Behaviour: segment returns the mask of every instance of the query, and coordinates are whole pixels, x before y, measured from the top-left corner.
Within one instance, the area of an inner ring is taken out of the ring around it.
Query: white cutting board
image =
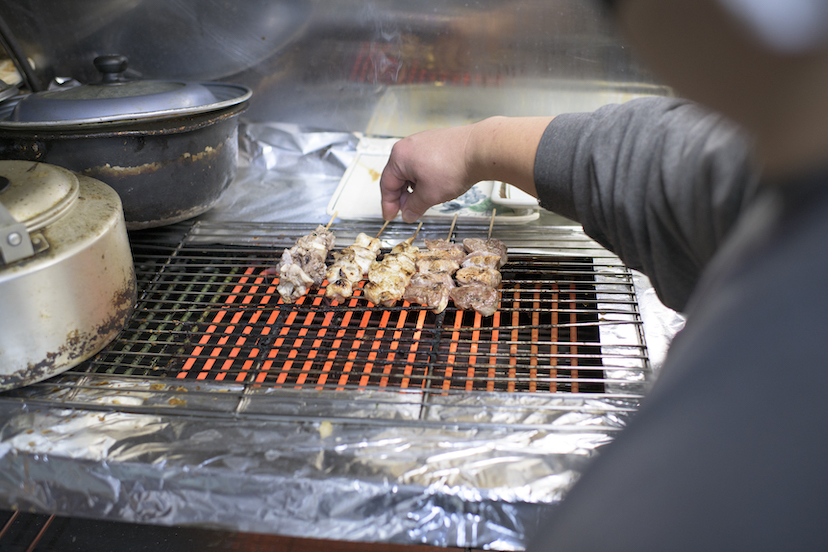
[[[327,215],[332,216],[336,213],[338,218],[345,220],[382,220],[381,197],[379,183],[380,177],[390,155],[391,147],[399,138],[376,138],[362,137],[358,145],[356,155],[344,174],[327,207]],[[462,196],[454,200],[434,206],[425,213],[422,220],[450,220],[457,214],[459,220],[484,222],[491,220],[493,209],[496,209],[495,222],[501,224],[528,222],[539,218],[537,201],[528,196],[532,201],[515,202],[511,205],[494,196],[495,189],[499,191],[502,184],[491,181],[478,183]]]

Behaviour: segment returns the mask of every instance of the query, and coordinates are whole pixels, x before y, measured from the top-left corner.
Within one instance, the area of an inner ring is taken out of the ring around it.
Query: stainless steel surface
[[[90,61],[97,55],[116,51],[127,56],[136,72],[146,78],[184,78],[197,81],[220,80],[245,84],[254,91],[248,118],[258,122],[291,122],[330,130],[365,131],[376,108],[397,87],[448,88],[469,98],[455,118],[472,119],[508,112],[526,115],[544,114],[548,104],[535,103],[544,91],[554,91],[560,82],[654,83],[652,76],[635,60],[596,1],[568,0],[480,0],[471,2],[427,0],[403,3],[384,0],[343,0],[316,2],[298,0],[198,3],[193,0],[109,0],[105,2],[57,2],[53,0],[28,0],[0,5],[0,14],[16,32],[45,82],[58,75],[89,83],[97,77]],[[418,121],[404,110],[398,113],[411,126]],[[446,108],[435,102],[433,111],[444,114]]]
[[[177,226],[147,231],[132,239],[141,296],[135,313],[119,338],[93,359],[55,379],[0,395],[0,473],[0,502],[7,507],[165,525],[179,524],[331,539],[520,549],[548,510],[558,502],[586,464],[634,413],[652,378],[631,273],[575,227],[544,228],[542,241],[535,229],[496,226],[493,232],[510,246],[500,312],[490,320],[449,309],[441,315],[407,303],[388,309],[373,308],[358,299],[346,306],[324,303],[323,292],[314,292],[297,305],[281,304],[273,282],[260,273],[311,224],[197,224],[182,237]],[[380,224],[333,224],[341,245],[347,245],[361,231],[375,232]],[[410,235],[410,225],[394,224],[382,234],[386,247]],[[418,239],[447,236],[448,224],[423,226]],[[486,235],[489,226],[456,226],[456,238]]]
[[[8,193],[15,196],[15,212],[29,214],[19,222],[32,224],[28,231],[38,230],[32,238],[36,254],[10,264],[0,265],[0,301],[4,312],[0,325],[0,389],[7,389],[40,381],[71,368],[95,354],[114,338],[123,327],[133,309],[135,298],[135,275],[120,202],[115,192],[101,182],[85,177],[77,177],[64,169],[21,161],[1,161],[0,174],[14,184]],[[36,186],[38,180],[58,183],[47,188],[58,193],[40,193],[44,188]],[[30,204],[40,205],[35,210],[30,209]]]
[[[649,386],[664,350],[675,328],[673,320],[646,325],[657,303],[648,282],[590,240],[572,222],[544,210],[538,223],[497,230],[519,258],[575,264],[593,287],[588,300],[553,304],[549,274],[513,278],[498,330],[448,312],[439,321],[415,308],[353,309],[349,323],[366,318],[367,328],[344,327],[339,346],[333,341],[346,314],[312,299],[288,310],[258,274],[300,233],[329,220],[324,210],[363,134],[399,136],[425,128],[470,122],[492,115],[545,115],[584,110],[643,94],[669,94],[636,62],[596,3],[577,0],[390,1],[374,0],[216,2],[137,0],[109,0],[104,3],[25,0],[0,5],[0,14],[12,24],[45,82],[56,76],[92,81],[91,60],[100,53],[123,52],[143,78],[236,81],[254,90],[241,132],[241,166],[230,188],[183,239],[174,227],[137,232],[133,237],[141,295],[135,315],[119,339],[93,359],[55,379],[0,396],[0,506],[161,525],[186,525],[329,539],[519,550],[593,457],[622,429]],[[342,245],[373,224],[333,223]],[[387,245],[411,231],[404,224],[383,234]],[[444,237],[447,229],[436,225],[420,237]],[[468,236],[487,229],[460,225]],[[576,320],[551,322],[553,313]]]
[[[453,121],[468,122],[499,114],[544,115],[550,103],[536,103],[544,93],[554,92],[561,83],[588,82],[651,84],[656,82],[631,55],[596,2],[573,0],[442,2],[423,0],[406,4],[384,1],[319,3],[306,32],[289,49],[232,78],[251,87],[259,100],[252,102],[249,120],[291,122],[324,129],[370,132],[375,113],[399,91],[420,95],[426,88],[431,118],[407,111],[404,104],[395,112],[402,128],[425,129],[433,117],[450,116]],[[440,100],[446,95],[464,98],[456,112]],[[591,97],[582,104],[574,101],[567,106],[577,111],[590,109]]]

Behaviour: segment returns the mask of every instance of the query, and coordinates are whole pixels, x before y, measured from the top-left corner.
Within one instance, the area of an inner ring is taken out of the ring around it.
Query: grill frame
[[[40,404],[153,413],[167,407],[182,411],[212,409],[217,417],[228,412],[229,399],[215,400],[215,392],[236,396],[233,416],[243,415],[254,402],[293,401],[306,387],[296,380],[325,373],[308,369],[308,364],[332,363],[321,359],[348,351],[345,369],[360,382],[344,383],[341,369],[337,383],[310,384],[314,397],[303,400],[304,410],[295,414],[304,420],[330,417],[333,410],[353,412],[336,418],[391,418],[399,422],[429,422],[426,412],[437,396],[450,397],[437,402],[451,402],[466,393],[477,394],[477,409],[493,408],[511,401],[498,393],[531,393],[537,409],[544,403],[536,387],[547,385],[549,392],[576,396],[574,409],[582,408],[578,385],[608,386],[598,392],[603,398],[636,399],[643,394],[638,384],[649,369],[631,273],[612,256],[591,257],[572,247],[561,248],[553,255],[510,253],[510,261],[503,269],[501,309],[489,319],[450,307],[438,316],[425,308],[403,302],[392,308],[376,308],[358,297],[341,306],[324,298],[324,289],[314,289],[292,306],[279,301],[274,279],[261,274],[278,258],[279,245],[224,243],[208,225],[199,224],[184,233],[178,243],[159,245],[157,238],[144,235],[133,241],[140,296],[135,312],[123,333],[97,356],[59,378],[28,388],[23,394]],[[634,326],[636,343],[614,343],[617,365],[607,364],[613,353],[602,354],[601,329],[611,325]],[[346,328],[338,350],[326,345],[344,332],[329,320],[334,317],[366,320],[370,323]],[[455,373],[473,366],[471,358],[489,357],[480,367],[495,375],[473,380]],[[410,229],[401,224],[385,231],[386,250]],[[364,226],[332,227],[342,248],[352,242],[345,237]],[[404,376],[387,371],[399,355],[408,357]],[[302,231],[293,226],[288,233],[271,235],[290,246]],[[559,336],[568,332],[570,339],[537,341],[543,329]],[[539,367],[557,371],[558,376],[540,377],[532,374]],[[595,334],[590,341],[571,338],[578,330]],[[385,387],[394,378],[422,384],[393,386]],[[272,406],[252,409],[260,414],[285,410]],[[385,365],[384,375],[369,374],[373,365]],[[565,397],[555,402],[555,409],[567,408]],[[606,369],[617,377],[594,376]],[[225,368],[242,361],[246,369]],[[578,236],[579,245],[590,246],[588,239]],[[552,316],[547,324],[540,324],[540,316]],[[238,332],[258,328],[260,335]],[[238,354],[245,349],[259,352],[253,355]],[[124,401],[108,398],[113,393],[124,397]],[[469,233],[477,236],[483,229],[475,227]],[[418,410],[417,417],[399,413]],[[142,404],[125,399],[140,396]],[[288,390],[292,381],[299,393]],[[588,370],[593,377],[578,377]],[[153,255],[158,249],[170,254]],[[292,368],[304,363],[301,372]],[[444,230],[438,224],[432,233]],[[533,325],[519,322],[530,318]]]
[[[55,379],[0,396],[0,411],[11,413],[6,435],[15,436],[18,460],[5,459],[13,472],[21,473],[20,457],[39,465],[48,452],[52,469],[77,471],[81,461],[87,487],[103,473],[122,482],[152,489],[166,500],[180,500],[182,490],[171,486],[170,473],[202,473],[193,479],[212,488],[212,493],[251,502],[250,481],[263,477],[276,495],[294,485],[335,501],[354,494],[353,485],[361,485],[357,502],[365,505],[381,496],[392,505],[414,501],[427,510],[437,508],[454,528],[469,508],[489,511],[478,519],[475,534],[457,533],[449,545],[480,547],[505,539],[520,548],[530,519],[556,502],[574,480],[581,466],[627,422],[652,380],[632,275],[618,260],[574,228],[535,229],[496,226],[494,234],[506,242],[514,259],[565,260],[589,258],[596,267],[591,300],[601,312],[600,329],[602,362],[604,392],[538,392],[537,388],[516,392],[456,388],[394,389],[348,384],[299,389],[225,380],[179,379],[180,365],[158,378],[141,373],[109,374],[89,370],[105,353]],[[154,523],[208,523],[235,530],[252,530],[295,536],[327,534],[307,520],[320,520],[335,538],[440,544],[438,535],[411,528],[412,520],[379,522],[364,512],[358,531],[342,529],[343,518],[313,510],[297,519],[295,509],[270,508],[267,520],[250,521],[259,511],[236,506],[219,521],[209,506],[160,515],[122,506],[129,496],[99,497],[94,507],[88,506],[90,490],[80,483],[76,489],[49,489],[55,498],[45,501],[0,487],[0,493],[10,506],[31,506],[40,511],[76,513],[78,509],[93,517]],[[175,262],[197,249],[274,252],[273,256],[315,225],[198,223],[148,231],[132,237],[140,292],[137,317],[167,276],[176,275]],[[350,244],[358,231],[377,232],[373,223],[333,225],[339,247]],[[201,465],[227,456],[240,465],[258,461],[256,470],[243,468],[232,474]],[[383,233],[384,249],[411,235],[409,225],[392,225]],[[445,237],[449,225],[425,225],[418,239]],[[485,237],[487,226],[457,227],[461,237]],[[369,309],[363,305],[361,312],[405,312],[420,318],[421,308]],[[528,512],[503,525],[505,512],[519,505]],[[279,316],[294,312],[301,317],[313,308],[279,306]],[[111,442],[105,448],[88,446],[103,435]],[[186,446],[172,440],[166,432],[187,436]],[[66,439],[67,429],[81,419],[81,429]],[[417,510],[411,504],[398,514],[405,518]],[[450,334],[458,330],[450,323],[438,331]],[[204,426],[215,441],[203,442]],[[23,412],[41,412],[34,421]],[[252,444],[246,440],[249,435],[260,435]],[[524,474],[526,462],[536,466]],[[461,497],[449,506],[449,496]]]

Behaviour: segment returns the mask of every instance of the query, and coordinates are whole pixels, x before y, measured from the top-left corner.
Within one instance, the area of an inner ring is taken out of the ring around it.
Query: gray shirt
[[[673,342],[659,378],[624,432],[601,452],[530,546],[530,550],[644,551],[649,550],[828,550],[828,401],[824,395],[828,385],[828,321],[828,171],[781,183],[760,185],[747,136],[723,118],[686,101],[657,98],[604,107],[594,113],[561,116],[552,121],[541,140],[534,172],[542,205],[581,222],[588,234],[650,277],[664,303],[687,314],[687,325]]]

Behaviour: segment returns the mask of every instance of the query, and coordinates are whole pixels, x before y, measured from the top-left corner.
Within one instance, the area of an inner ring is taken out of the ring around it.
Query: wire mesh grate
[[[174,241],[153,235],[130,236],[140,291],[135,311],[120,335],[95,357],[57,377],[19,392],[30,400],[60,401],[64,405],[141,411],[172,407],[180,411],[271,414],[289,411],[291,415],[318,411],[345,417],[422,419],[462,397],[465,405],[451,410],[451,416],[463,409],[494,416],[498,408],[525,413],[583,408],[585,397],[619,398],[625,410],[641,396],[649,369],[631,274],[616,258],[590,244],[586,237],[565,233],[565,244],[552,255],[510,249],[509,261],[502,269],[500,307],[491,318],[450,306],[439,315],[422,306],[401,302],[390,308],[373,307],[358,291],[343,305],[325,298],[325,283],[291,305],[283,302],[277,293],[277,278],[266,273],[282,250],[308,229],[291,225],[263,240],[234,226],[199,238],[198,225]],[[511,403],[516,396],[574,398],[570,406],[556,402],[519,406]],[[345,245],[350,244],[348,229],[336,229]],[[294,411],[288,407],[294,399],[305,406]],[[391,228],[386,250],[397,241]],[[484,399],[466,400],[476,394]]]
[[[87,373],[115,373],[294,387],[378,387],[547,392],[603,392],[603,377],[594,266],[590,258],[513,255],[504,269],[500,309],[490,318],[450,307],[438,316],[426,308],[402,302],[394,308],[375,308],[358,292],[342,306],[324,297],[324,284],[290,306],[282,302],[276,290],[278,279],[262,274],[274,258],[272,249],[217,246],[178,248],[147,286],[133,318],[116,342],[83,368]],[[136,266],[143,267],[158,261],[157,256],[136,246]]]

